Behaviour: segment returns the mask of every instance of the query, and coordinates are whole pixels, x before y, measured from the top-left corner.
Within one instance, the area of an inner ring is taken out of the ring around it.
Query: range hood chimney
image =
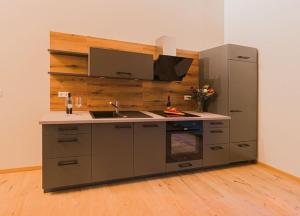
[[[187,73],[192,63],[193,59],[191,58],[180,57],[176,56],[176,39],[173,37],[166,36],[162,36],[156,40],[156,44],[158,51],[159,56],[157,57],[159,58],[154,61],[154,80],[165,81],[181,81]]]
[[[160,36],[155,42],[156,45],[158,50],[158,53],[161,55],[176,56],[176,38],[174,37],[164,36]]]

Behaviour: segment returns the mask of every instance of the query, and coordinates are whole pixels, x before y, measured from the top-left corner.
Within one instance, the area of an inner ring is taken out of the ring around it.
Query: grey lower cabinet
[[[92,181],[97,182],[132,177],[133,175],[133,123],[112,123],[108,124],[93,124],[92,127]]]
[[[73,186],[82,185],[141,176],[153,175],[167,172],[166,167],[166,122],[139,122],[135,123],[126,122],[122,123],[106,123],[84,124],[60,125],[43,125],[43,188],[46,192]],[[231,161],[235,162],[256,159],[256,141],[229,143],[229,120],[214,120],[212,121],[204,121],[203,128],[203,160],[200,165],[198,161],[192,161],[193,167],[208,167],[227,164]],[[172,164],[174,171],[178,170],[178,163]]]
[[[43,165],[42,175],[43,181],[43,188],[45,191],[49,191],[64,187],[76,185],[86,184],[91,182],[91,124],[74,124],[70,125],[66,124],[67,125],[43,125],[42,139],[43,141],[43,157],[42,161]]]
[[[162,173],[166,171],[166,122],[143,122],[141,123],[134,123],[134,175],[139,176],[153,174]]]
[[[203,166],[207,167],[228,164],[229,162],[229,120],[223,120],[221,121],[205,121],[204,123],[203,146]]]

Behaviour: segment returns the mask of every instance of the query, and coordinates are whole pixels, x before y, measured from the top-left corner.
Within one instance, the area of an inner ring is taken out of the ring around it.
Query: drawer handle
[[[238,144],[238,147],[242,147],[240,148],[246,147],[250,147],[250,145],[248,144]]]
[[[223,133],[225,131],[221,130],[211,130],[210,133]]]
[[[192,163],[181,163],[183,164],[178,164],[178,167],[183,168],[187,167],[191,167],[192,165]]]
[[[115,72],[119,75],[126,75],[131,76],[133,74],[130,72]]]
[[[60,143],[65,143],[78,142],[78,139],[76,138],[59,138],[58,141]]]
[[[210,125],[223,125],[225,123],[221,122],[210,122]]]
[[[67,161],[60,161],[58,162],[58,166],[62,166],[75,165],[79,164],[78,161],[79,160],[69,160]]]
[[[211,150],[215,151],[225,149],[223,147],[219,146],[213,146],[215,147],[210,147]]]
[[[158,125],[156,124],[147,124],[145,125],[142,126],[146,128],[151,128],[158,127]]]
[[[242,110],[230,110],[230,112],[242,112]]]
[[[116,125],[115,128],[117,129],[121,129],[132,128],[132,126],[130,125]]]
[[[61,127],[63,128],[58,128],[58,131],[78,131],[78,127]]]
[[[250,59],[250,57],[246,56],[237,56],[238,58],[243,59]]]

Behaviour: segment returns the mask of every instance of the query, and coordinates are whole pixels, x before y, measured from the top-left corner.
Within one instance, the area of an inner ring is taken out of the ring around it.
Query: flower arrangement
[[[198,111],[203,112],[207,112],[208,107],[208,103],[212,98],[216,96],[216,91],[208,84],[206,84],[201,87],[203,88],[197,88],[191,87],[192,94],[192,98],[196,100],[198,105]]]

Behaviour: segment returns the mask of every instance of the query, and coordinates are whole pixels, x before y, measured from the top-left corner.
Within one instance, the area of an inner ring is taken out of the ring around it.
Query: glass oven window
[[[198,137],[193,134],[189,133],[172,133],[171,136],[171,153],[172,155],[189,154],[195,154],[199,153],[199,141]]]

